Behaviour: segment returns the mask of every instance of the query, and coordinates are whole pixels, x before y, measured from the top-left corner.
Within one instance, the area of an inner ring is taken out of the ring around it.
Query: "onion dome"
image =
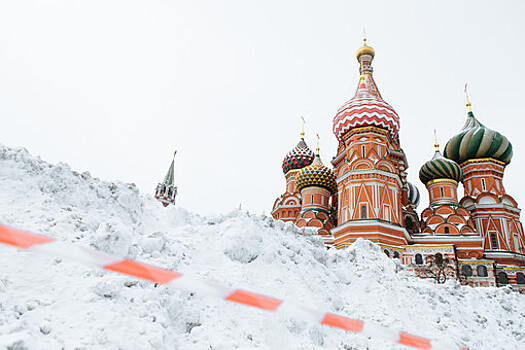
[[[408,188],[407,194],[408,200],[410,205],[414,207],[418,206],[420,202],[420,193],[417,187],[411,183],[407,181],[407,190]]]
[[[357,54],[356,52],[356,57],[358,60],[359,62],[360,56],[365,55],[369,55],[373,58],[375,55],[375,50],[371,47],[366,45],[366,39],[364,39],[364,43],[362,47],[358,49]]]
[[[455,161],[448,159],[443,156],[439,150],[439,145],[436,141],[435,145],[435,153],[432,159],[424,164],[421,168],[419,173],[419,177],[422,183],[426,185],[432,180],[441,179],[449,179],[453,180],[457,182],[461,181],[462,177],[462,172],[461,168]]]
[[[295,184],[298,191],[300,191],[304,188],[309,187],[320,187],[324,188],[328,190],[333,194],[337,191],[337,185],[335,176],[333,172],[323,164],[318,154],[317,154],[312,164],[302,169],[298,173],[295,178]]]
[[[397,135],[400,127],[400,121],[398,115],[390,105],[383,100],[373,79],[371,62],[375,53],[371,47],[367,46],[365,41],[365,45],[358,50],[357,55],[360,65],[361,78],[354,97],[345,103],[337,112],[333,120],[333,132],[340,141],[346,133],[355,128],[372,126],[387,130],[393,135]]]
[[[486,127],[477,120],[470,108],[470,103],[466,103],[469,108],[467,119],[463,128],[459,134],[451,138],[446,145],[444,151],[444,156],[460,164],[470,159],[491,158],[502,162],[506,164],[510,163],[513,153],[512,146],[506,137],[497,132]]]
[[[309,149],[302,137],[297,146],[287,153],[283,160],[282,167],[283,171],[285,174],[292,170],[300,169],[311,164],[312,164],[315,156],[313,151]]]

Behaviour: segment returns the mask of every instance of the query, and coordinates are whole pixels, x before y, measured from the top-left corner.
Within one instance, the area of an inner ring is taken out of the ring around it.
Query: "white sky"
[[[507,136],[514,146],[514,157],[505,175],[506,190],[525,207],[525,144],[522,100],[525,90],[525,2],[516,1],[468,1],[359,2],[341,1],[47,1],[0,1],[0,142],[10,146],[21,146],[51,162],[68,162],[76,171],[88,171],[101,179],[134,182],[144,191],[150,193],[167,172],[173,150],[178,148],[177,173],[179,188],[178,205],[200,213],[219,213],[235,209],[241,201],[245,210],[270,213],[274,200],[285,190],[281,164],[284,154],[298,143],[301,114],[307,119],[307,143],[315,149],[315,132],[321,135],[321,155],[326,165],[336,152],[336,140],[331,130],[334,113],[353,94],[359,77],[355,52],[361,45],[364,26],[370,43],[375,48],[374,75],[383,98],[394,107],[401,119],[401,142],[409,161],[409,180],[419,187],[423,200],[419,212],[425,207],[429,195],[417,177],[420,166],[433,155],[433,131],[436,127],[441,145],[461,129],[465,119],[463,84],[467,81],[474,112],[481,122]]]

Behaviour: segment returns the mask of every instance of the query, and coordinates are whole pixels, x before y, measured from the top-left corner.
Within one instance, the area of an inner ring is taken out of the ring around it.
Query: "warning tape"
[[[218,285],[176,272],[131,260],[118,257],[105,253],[58,240],[45,236],[28,232],[0,224],[0,243],[53,256],[61,256],[81,263],[98,267],[107,270],[161,284],[170,284],[187,291],[202,293],[206,295],[220,298],[232,302],[250,306],[264,310],[283,313],[304,321],[309,321],[375,338],[380,338],[404,345],[419,349],[446,349],[450,348],[429,339],[404,332],[399,332],[371,323],[327,312],[321,312],[298,305],[287,301],[248,291]]]

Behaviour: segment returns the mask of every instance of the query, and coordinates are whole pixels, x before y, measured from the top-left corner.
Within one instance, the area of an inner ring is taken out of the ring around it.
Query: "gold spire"
[[[439,152],[439,144],[437,140],[437,136],[436,129],[434,129],[434,137],[435,141],[434,146],[436,152]]]
[[[466,97],[466,102],[467,100],[466,104],[468,112],[472,112],[471,103],[469,99],[467,88],[467,83],[465,83],[465,87],[464,89]]]
[[[319,155],[320,148],[319,145],[319,140],[320,138],[318,134],[316,134],[317,140],[317,141],[316,155]]]
[[[301,134],[301,138],[304,138],[305,134],[305,130],[304,132],[306,122],[303,116],[301,116],[302,124],[302,130],[300,136]]]

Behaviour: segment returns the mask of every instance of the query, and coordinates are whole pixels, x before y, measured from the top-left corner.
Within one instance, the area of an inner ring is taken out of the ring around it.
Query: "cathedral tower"
[[[507,265],[508,272],[501,268],[498,272],[498,281],[508,280],[513,266],[525,266],[525,238],[520,220],[520,210],[515,200],[507,194],[503,185],[504,168],[510,163],[512,156],[512,146],[505,136],[484,126],[473,114],[470,103],[467,99],[467,121],[459,134],[451,138],[446,145],[444,155],[460,164],[463,172],[463,182],[465,195],[460,203],[470,211],[477,230],[484,239],[485,257],[496,260],[500,266]]]
[[[338,153],[332,162],[334,166],[337,180],[337,196],[338,204],[337,227],[332,230],[336,247],[346,246],[360,237],[385,245],[403,245],[408,243],[410,238],[404,226],[404,208],[409,206],[406,176],[407,163],[405,155],[399,144],[399,133],[400,124],[399,117],[391,106],[384,101],[373,78],[372,61],[375,55],[374,49],[367,45],[365,38],[365,43],[357,52],[357,58],[361,75],[355,95],[339,109],[333,121],[333,131],[339,142]]]

